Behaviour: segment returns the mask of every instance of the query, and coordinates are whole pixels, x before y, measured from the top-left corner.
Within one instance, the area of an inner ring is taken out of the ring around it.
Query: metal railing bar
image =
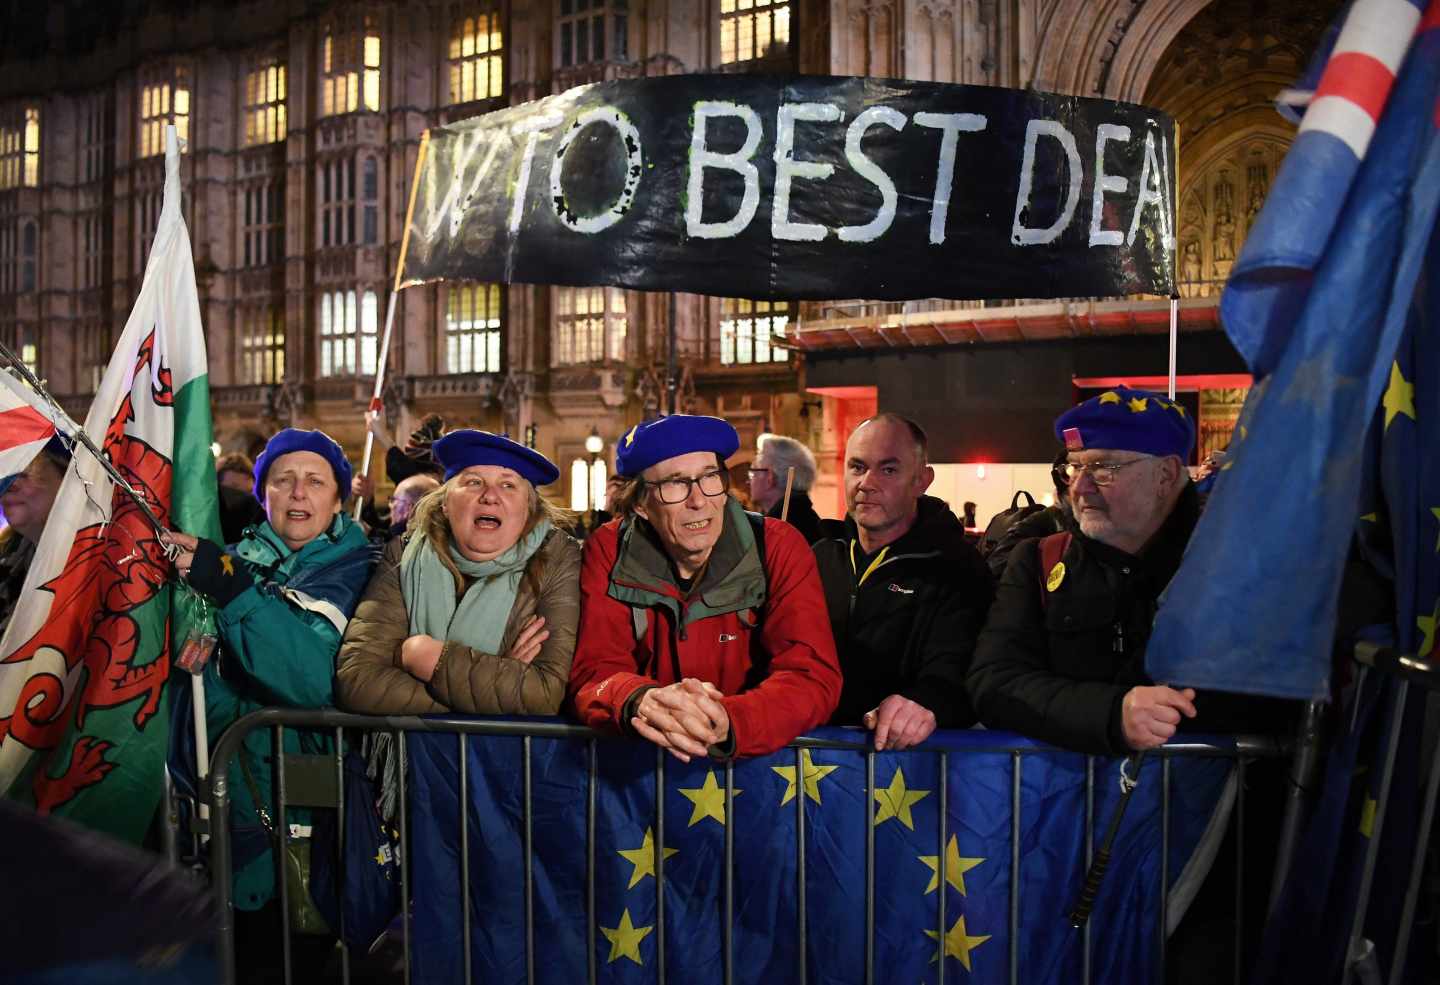
[[[525,935],[526,985],[534,985],[535,977],[534,922],[533,899],[534,888],[533,867],[534,853],[532,823],[533,806],[532,795],[532,737],[527,736],[522,739],[523,784],[523,815]]]
[[[596,886],[595,882],[597,791],[598,768],[597,759],[597,744],[593,739],[588,742],[587,827],[586,909],[587,917],[586,939],[587,947],[587,985],[596,985],[597,977],[596,934]]]
[[[948,930],[945,905],[948,887],[947,854],[947,844],[946,833],[948,817],[948,753],[940,752],[940,760],[939,789],[937,878],[937,901],[940,951],[940,959],[938,963],[937,985],[944,985],[945,979],[946,958],[944,946]]]
[[[336,862],[337,884],[343,888],[346,884],[345,874],[346,843],[345,753],[343,728],[337,727],[335,731],[335,756],[337,785],[336,824]],[[339,941],[341,957],[341,975],[342,985],[350,985],[350,959],[349,948],[346,942],[346,926],[345,909],[342,898],[339,907]]]
[[[1433,752],[1417,835],[1412,868],[1406,891],[1391,970],[1390,985],[1399,985],[1403,981],[1414,918],[1435,816],[1437,796],[1440,791],[1440,751]]]
[[[866,750],[866,883],[865,906],[865,985],[874,985],[874,904],[875,856],[874,833],[876,808],[875,755],[873,748]]]
[[[404,985],[410,985],[411,975],[410,881],[410,855],[407,782],[408,762],[407,745],[404,731],[397,731],[395,735],[396,753],[399,758],[398,789],[401,865],[401,919],[404,969],[403,974]]]
[[[459,777],[460,850],[461,854],[460,874],[461,880],[463,971],[465,985],[473,985],[472,933],[470,895],[470,851],[468,825],[469,785],[468,754],[468,735],[462,733],[458,735],[460,764]]]
[[[1349,966],[1363,932],[1382,834],[1395,767],[1405,703],[1408,697],[1409,682],[1402,679],[1396,687],[1392,704],[1391,723],[1372,830],[1367,846],[1355,911],[1350,933],[1347,940],[1345,981],[1349,981]]]
[[[1157,937],[1158,967],[1163,975],[1166,964],[1166,957],[1168,922],[1168,909],[1170,818],[1171,765],[1169,757],[1161,760],[1161,817],[1160,828],[1161,842],[1160,865],[1160,888],[1158,904],[1158,932]]]
[[[1245,760],[1239,759],[1235,766],[1237,789],[1235,812],[1235,878],[1234,921],[1235,925],[1232,985],[1242,985],[1243,972],[1245,868],[1244,864]]]
[[[272,761],[274,765],[272,775],[274,802],[273,822],[278,840],[274,848],[277,889],[280,903],[282,937],[283,978],[285,985],[292,985],[292,954],[288,899],[288,880],[286,876],[285,858],[288,852],[289,828],[287,821],[285,793],[285,761],[283,741],[283,726],[277,725],[272,728]],[[264,805],[256,803],[257,812],[264,809]],[[253,793],[258,796],[260,792],[257,788]]]
[[[733,760],[727,760],[725,766],[725,809],[723,890],[724,894],[723,951],[723,965],[724,985],[732,985],[734,972],[733,931],[734,907],[734,876],[733,803],[734,794],[733,777]]]
[[[1093,865],[1094,846],[1095,774],[1096,756],[1086,755],[1085,817],[1084,822],[1084,869],[1082,873],[1082,881]],[[1091,922],[1087,919],[1082,929],[1082,985],[1091,985],[1092,959]]]
[[[804,751],[797,749],[795,753],[796,772],[797,832],[797,949],[797,982],[803,985],[807,982],[807,897],[805,824]],[[731,863],[727,858],[727,872]],[[727,823],[727,836],[731,827]]]
[[[665,749],[656,745],[655,787],[656,799],[656,825],[654,866],[656,878],[656,899],[657,983],[663,985],[665,980],[665,903],[664,899],[665,877],[664,868],[665,822],[664,801]]]
[[[1012,754],[1011,835],[1011,868],[1008,931],[1009,965],[1009,985],[1019,985],[1019,946],[1020,872],[1021,799],[1022,777],[1022,756],[1015,750]]]

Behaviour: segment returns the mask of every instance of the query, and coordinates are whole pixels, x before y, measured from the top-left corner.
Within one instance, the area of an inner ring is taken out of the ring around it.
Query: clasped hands
[[[445,643],[427,634],[416,634],[405,639],[399,648],[400,666],[419,681],[427,683],[432,679]],[[503,657],[529,664],[538,656],[544,643],[550,636],[543,616],[535,615],[524,626],[509,650]]]
[[[730,720],[722,701],[723,693],[711,683],[692,678],[685,678],[681,682],[644,691],[629,723],[640,736],[667,750],[680,761],[688,763],[692,757],[706,757],[710,746],[726,742],[730,734]]]

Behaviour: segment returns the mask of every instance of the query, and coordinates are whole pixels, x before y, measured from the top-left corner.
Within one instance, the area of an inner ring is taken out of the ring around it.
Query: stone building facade
[[[1293,78],[1335,4],[1190,0],[729,0],[111,0],[105,3],[8,1],[0,73],[0,333],[78,414],[83,412],[138,289],[161,200],[163,125],[174,122],[188,143],[181,170],[210,360],[218,443],[248,451],[282,425],[321,426],[358,454],[396,267],[411,173],[424,129],[597,80],[705,71],[826,73],[1014,86],[1146,101],[1180,119],[1182,276],[1196,295],[1224,276],[1293,131],[1267,108],[1274,91]],[[563,468],[558,496],[571,503],[589,464],[584,439],[595,431],[608,447],[633,424],[664,409],[672,387],[680,409],[723,414],[740,428],[747,450],[763,429],[807,439],[831,464],[853,411],[831,396],[806,395],[804,358],[774,340],[840,318],[886,313],[842,304],[787,305],[614,289],[455,284],[399,291],[384,396],[388,426],[402,437],[420,415],[437,411],[449,422],[528,436]],[[677,340],[671,379],[670,320]]]

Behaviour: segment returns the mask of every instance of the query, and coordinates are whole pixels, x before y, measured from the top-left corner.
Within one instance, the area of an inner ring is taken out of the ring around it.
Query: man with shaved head
[[[862,726],[873,731],[876,749],[906,749],[924,741],[935,728],[965,728],[976,720],[963,683],[993,592],[990,574],[975,548],[966,540],[964,526],[944,501],[924,494],[934,479],[925,432],[912,420],[886,412],[860,423],[846,444],[844,472],[848,514],[844,521],[822,520],[822,538],[814,548],[824,587],[844,680],[840,703],[830,724]]]

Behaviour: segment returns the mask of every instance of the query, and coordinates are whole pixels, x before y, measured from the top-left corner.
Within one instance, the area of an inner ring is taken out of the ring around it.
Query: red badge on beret
[[[1063,430],[1063,436],[1066,449],[1072,451],[1083,450],[1084,444],[1079,428],[1075,427],[1070,427]]]

